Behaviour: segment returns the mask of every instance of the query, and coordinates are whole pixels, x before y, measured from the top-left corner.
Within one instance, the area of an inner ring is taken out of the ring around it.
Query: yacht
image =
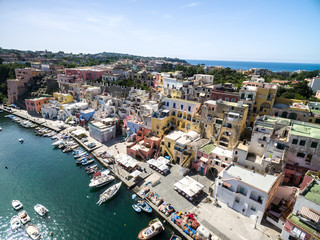
[[[122,182],[118,182],[120,183],[114,184],[114,185],[110,187],[101,194],[98,202],[96,203],[100,205],[104,202],[112,198],[119,190],[122,184]]]
[[[150,239],[157,235],[164,230],[164,229],[163,225],[160,220],[156,218],[150,222],[148,227],[140,231],[138,235],[138,239]]]
[[[89,184],[89,187],[100,187],[105,185],[109,183],[115,179],[113,176],[106,175],[102,174],[99,174],[101,175],[95,177],[92,179],[91,180]]]

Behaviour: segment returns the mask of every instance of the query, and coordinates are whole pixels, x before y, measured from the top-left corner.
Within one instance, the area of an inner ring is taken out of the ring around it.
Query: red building
[[[210,95],[210,99],[213,100],[217,100],[221,99],[225,101],[232,102],[238,102],[240,98],[239,94],[238,92],[234,92],[219,90],[212,90]]]

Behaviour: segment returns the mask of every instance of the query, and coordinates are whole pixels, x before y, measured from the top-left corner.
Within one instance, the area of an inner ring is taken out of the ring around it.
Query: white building
[[[260,223],[267,207],[270,204],[274,197],[282,178],[282,175],[278,176],[274,176],[266,174],[263,175],[238,166],[230,165],[219,174],[215,182],[214,197],[224,204],[248,217],[257,223]]]
[[[318,90],[320,90],[320,77],[314,77],[310,82],[308,85],[309,85],[315,94],[317,91]]]
[[[91,137],[98,141],[102,143],[104,143],[110,140],[116,136],[116,125],[115,127],[114,122],[111,118],[111,121],[107,122],[105,124],[101,122],[91,122],[88,124],[89,128],[89,133]]]

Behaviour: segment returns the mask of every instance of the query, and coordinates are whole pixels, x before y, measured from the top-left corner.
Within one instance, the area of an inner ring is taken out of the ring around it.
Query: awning
[[[318,223],[320,219],[320,215],[317,213],[308,208],[303,206],[301,210],[299,212],[303,215],[316,222],[317,223]]]
[[[142,172],[138,170],[136,170],[129,175],[135,178],[139,176]]]
[[[224,185],[222,186],[225,186],[229,188],[231,187],[231,185],[225,182],[221,183]]]
[[[205,163],[208,161],[208,158],[202,157],[201,156],[200,161],[201,161]]]
[[[165,113],[169,113],[171,111],[166,109],[161,112]]]

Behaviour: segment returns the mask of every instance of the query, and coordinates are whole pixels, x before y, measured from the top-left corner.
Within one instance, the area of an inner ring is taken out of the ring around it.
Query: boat
[[[24,141],[23,137],[22,139],[21,137],[19,140],[20,143],[23,143]]]
[[[53,143],[52,142],[52,146],[58,146],[62,143],[63,143],[64,140],[60,139],[58,140]]]
[[[140,231],[138,235],[138,239],[150,239],[162,232],[164,229],[164,227],[160,220],[157,218],[150,222],[148,227]]]
[[[114,185],[110,187],[101,194],[98,202],[96,203],[100,205],[104,202],[112,198],[119,190],[122,184],[122,182],[118,182],[120,183],[114,184]]]
[[[34,209],[40,216],[44,216],[45,214],[49,212],[49,210],[47,208],[40,204],[36,204],[34,207]]]
[[[152,212],[152,208],[143,200],[137,200],[137,204],[141,209],[142,210],[146,212],[150,213]]]
[[[87,156],[88,154],[88,153],[84,151],[74,156],[74,158],[79,158],[83,156]]]
[[[132,206],[135,211],[137,212],[141,212],[141,208],[136,204],[133,204]]]
[[[38,239],[40,239],[41,235],[41,234],[38,228],[34,225],[29,223],[30,224],[26,224],[25,227],[26,231],[31,238],[35,240]]]
[[[22,223],[25,224],[29,221],[30,221],[30,217],[29,216],[25,210],[22,210],[22,211],[18,213],[19,218],[20,218]]]
[[[175,233],[173,231],[172,234],[170,238],[170,240],[182,240],[182,238],[177,235],[173,234]]]
[[[94,162],[94,159],[89,159],[91,160],[87,160],[83,162],[82,163],[83,166],[88,165]]]
[[[95,188],[103,186],[109,183],[115,179],[113,176],[106,175],[100,174],[100,176],[99,177],[95,177],[92,179],[91,180],[89,184],[89,187],[97,187]]]
[[[22,208],[23,207],[22,203],[18,200],[13,200],[12,203],[12,207],[16,210],[18,210]]]
[[[21,227],[22,226],[20,218],[16,215],[12,217],[10,221],[11,229],[14,230]]]
[[[0,126],[0,131],[2,131],[2,128]]]
[[[89,166],[84,169],[87,171],[89,171],[91,169],[97,168],[98,166],[96,163],[95,165]]]

